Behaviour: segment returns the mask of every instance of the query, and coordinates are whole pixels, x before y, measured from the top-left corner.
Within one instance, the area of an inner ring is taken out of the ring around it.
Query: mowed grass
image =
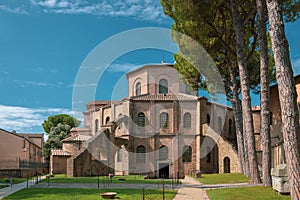
[[[7,187],[9,187],[9,185],[0,185],[0,189]]]
[[[250,187],[232,188],[220,189],[206,190],[207,193],[210,199],[211,200],[262,200],[285,200],[290,199],[290,195],[281,195],[279,194],[271,188],[270,187],[256,186],[254,187]]]
[[[156,184],[161,183],[161,180],[155,179],[143,179],[144,176],[138,175],[128,175],[126,176],[114,176],[112,179],[112,183],[118,183],[137,184]],[[93,177],[67,177],[67,176],[63,174],[58,174],[60,175],[55,175],[55,177],[51,177],[50,176],[49,183],[98,183],[98,178],[97,176]],[[99,182],[101,183],[105,182],[110,183],[110,178],[106,176],[100,176],[99,178]],[[167,184],[172,184],[172,180],[170,179],[166,179],[163,181]],[[49,180],[45,179],[41,182],[48,182],[48,181]],[[124,180],[118,180],[120,179],[126,179]]]
[[[57,189],[39,188],[33,189],[24,189],[9,196],[3,199],[32,200],[70,200],[68,199],[77,200],[97,200],[102,199],[99,193],[106,192],[117,192],[116,199],[129,200],[138,200],[142,199],[142,189],[107,189],[103,190],[91,189],[71,189],[59,188]],[[145,189],[145,200],[159,200],[163,199],[162,190]],[[174,198],[177,191],[167,190],[165,192],[165,199],[170,200]]]
[[[24,182],[28,179],[26,178],[13,178],[13,184],[17,184],[23,182]],[[0,178],[0,183],[5,184],[10,184],[10,178]]]
[[[201,178],[197,178],[198,181],[204,184],[217,184],[234,183],[241,183],[250,182],[250,178],[247,177],[240,173],[226,173],[224,174],[202,174]]]

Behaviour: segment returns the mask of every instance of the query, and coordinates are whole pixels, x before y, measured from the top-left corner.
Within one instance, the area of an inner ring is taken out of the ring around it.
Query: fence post
[[[163,189],[163,200],[165,200],[165,187],[164,178],[162,179]]]
[[[146,200],[145,199],[144,187],[142,190],[142,200]]]
[[[13,183],[13,179],[11,175],[10,180],[10,187],[12,188]]]

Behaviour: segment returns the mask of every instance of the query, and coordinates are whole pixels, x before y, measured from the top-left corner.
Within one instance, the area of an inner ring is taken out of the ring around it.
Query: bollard
[[[99,183],[99,174],[98,176],[98,181],[97,179],[98,185],[98,190],[100,188]]]
[[[26,186],[27,190],[28,188],[29,184],[28,186],[29,181],[29,177],[27,177],[27,182]]]
[[[12,189],[13,180],[12,176],[11,178],[10,176],[10,186]]]
[[[163,200],[165,200],[165,190],[164,179],[162,179],[163,193],[162,191],[163,195]]]

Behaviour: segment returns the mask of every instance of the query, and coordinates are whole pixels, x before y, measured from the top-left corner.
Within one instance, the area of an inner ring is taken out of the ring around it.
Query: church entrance
[[[169,163],[159,163],[159,178],[169,178]]]

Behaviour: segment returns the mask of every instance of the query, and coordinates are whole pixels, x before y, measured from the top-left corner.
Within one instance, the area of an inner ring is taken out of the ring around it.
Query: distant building
[[[50,159],[50,171],[54,173],[66,173],[70,176],[105,175],[109,173],[122,174],[144,174],[150,177],[169,177],[176,175],[181,178],[185,175],[200,171],[204,173],[221,173],[240,172],[240,165],[238,161],[233,112],[229,107],[209,102],[206,98],[195,96],[186,85],[181,82],[177,71],[170,64],[162,64],[158,65],[146,65],[127,74],[129,96],[119,101],[93,101],[87,104],[87,109],[84,113],[84,127],[71,129],[71,137],[63,140],[63,149],[52,149]]]
[[[272,167],[276,167],[277,165],[286,163],[283,144],[284,144],[282,131],[281,129],[282,125],[281,118],[281,111],[277,84],[275,84],[270,87],[270,127],[271,139],[271,143],[272,151],[271,149],[272,159]],[[254,110],[254,119],[256,138],[256,149],[258,150],[258,154],[259,162],[261,163],[261,148],[260,125],[260,107],[256,107]],[[297,99],[298,109],[300,108],[300,75],[298,75],[294,77],[296,86],[296,91],[298,95]],[[300,150],[300,147],[297,148]]]
[[[25,177],[35,175],[37,171],[40,173],[47,171],[47,166],[44,162],[43,153],[42,147],[44,139],[44,134],[17,134],[15,131],[11,132],[1,129],[0,130],[0,176]]]

